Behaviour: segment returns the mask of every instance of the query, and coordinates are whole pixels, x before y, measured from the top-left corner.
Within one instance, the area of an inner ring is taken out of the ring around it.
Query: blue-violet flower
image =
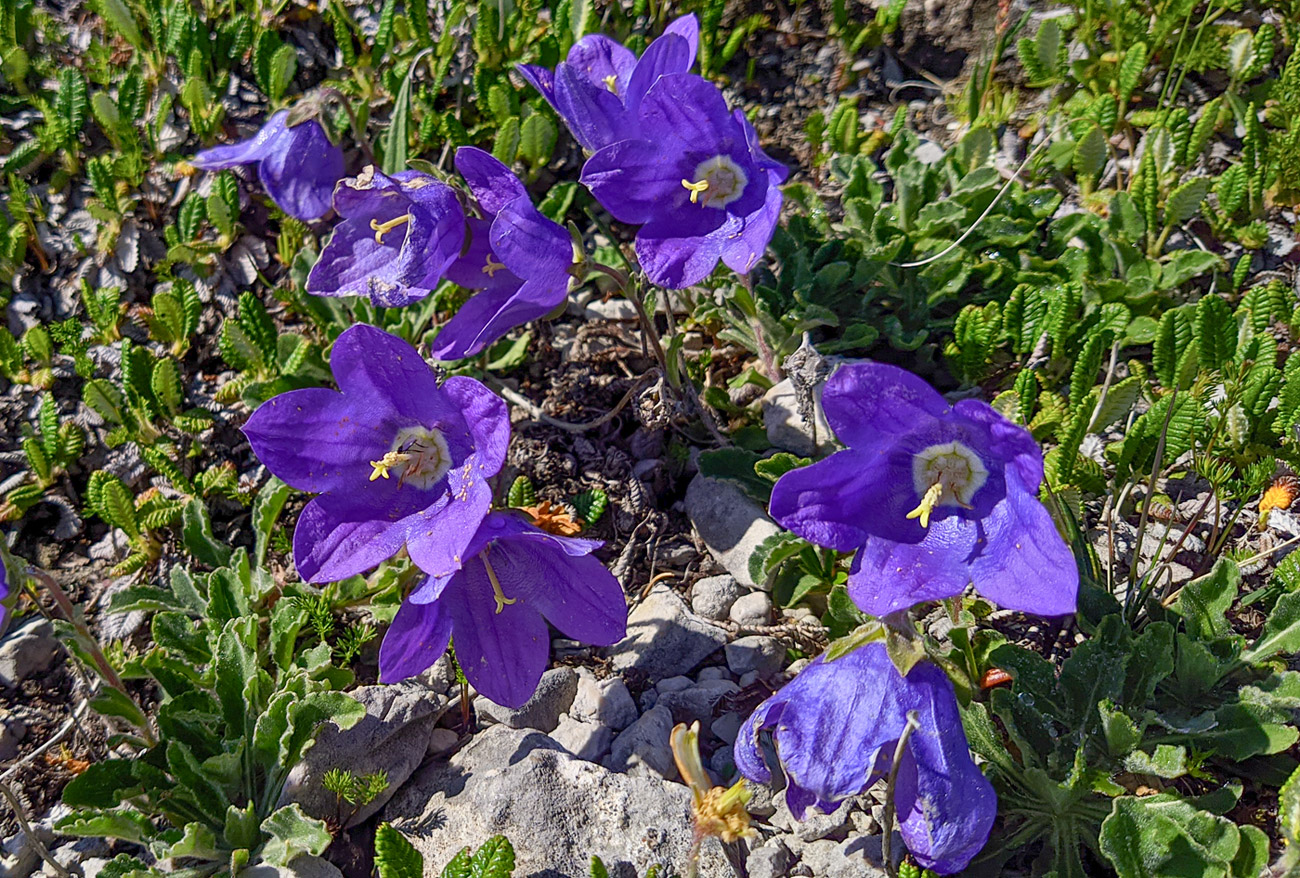
[[[321,388],[294,390],[272,398],[257,409],[243,428],[255,453],[271,472],[298,490],[319,493],[300,514],[294,537],[294,558],[301,577],[312,582],[335,581],[367,570],[406,547],[413,562],[430,575],[440,575],[458,568],[491,503],[493,490],[487,480],[503,467],[511,430],[506,405],[479,381],[455,375],[439,385],[434,372],[409,343],[369,325],[359,324],[347,329],[335,342],[329,361],[340,391]]]
[[[545,316],[565,301],[573,278],[574,248],[570,235],[560,226],[541,214],[533,204],[520,180],[504,165],[488,153],[473,147],[460,147],[454,163],[475,197],[482,216],[469,218],[469,242],[463,254],[447,269],[447,278],[468,289],[478,290],[436,336],[431,354],[441,360],[456,360],[476,354],[517,326]]]
[[[417,171],[402,171],[390,177],[369,166],[357,177],[343,180],[334,193],[334,207],[342,218],[307,277],[307,292],[328,296],[365,295],[378,307],[399,307],[428,296],[460,254],[465,236],[465,215],[453,188],[435,178]]]
[[[627,612],[623,590],[613,575],[590,553],[601,545],[598,541],[557,536],[535,527],[513,513],[495,512],[486,518],[465,550],[466,560],[458,571],[428,578],[404,601],[384,638],[380,652],[380,681],[390,683],[421,673],[438,659],[454,635],[456,658],[471,685],[490,700],[508,707],[519,707],[531,697],[548,663],[550,647],[548,621],[567,637],[595,645],[612,645],[625,635]]]
[[[709,82],[688,73],[660,76],[640,104],[639,135],[601,148],[585,164],[580,179],[611,214],[621,222],[641,225],[636,237],[636,251],[641,265],[655,285],[684,289],[708,276],[720,259],[733,270],[745,274],[754,268],[770,241],[783,203],[780,185],[787,176],[786,168],[763,153],[754,128],[740,111],[730,113],[719,90]]]
[[[273,201],[289,215],[303,221],[318,219],[329,212],[335,183],[344,175],[344,158],[342,150],[331,142],[318,121],[310,119],[291,127],[287,126],[288,110],[282,110],[273,114],[256,135],[239,143],[202,150],[190,162],[201,170],[225,170],[239,165],[256,164],[260,180]]]
[[[1005,608],[1048,616],[1074,612],[1079,573],[1072,555],[1036,494],[1044,474],[1041,450],[1026,430],[1012,423],[984,402],[966,398],[952,407],[926,382],[898,367],[875,363],[841,365],[824,387],[822,402],[829,425],[848,447],[813,465],[785,473],[774,487],[770,504],[771,515],[784,527],[818,545],[844,552],[857,550],[847,583],[850,597],[865,612],[879,616],[923,602],[958,595],[971,582],[978,592]]]
[[[588,35],[577,41],[554,71],[535,65],[518,65],[517,69],[545,98],[565,122],[581,145],[592,152],[617,141],[637,136],[639,104],[660,75],[687,72],[695,62],[699,39],[699,21],[693,13],[670,22],[663,35],[649,44],[639,61],[629,49],[603,35]]]
[[[787,779],[786,797],[791,813],[800,820],[812,804],[829,814],[839,801],[864,792],[888,773],[910,712],[915,710],[919,724],[905,745],[894,791],[902,839],[923,866],[945,875],[960,871],[985,844],[997,811],[996,793],[970,757],[952,684],[942,670],[928,662],[920,662],[904,677],[899,674],[882,643],[867,644],[831,662],[819,656],[776,694],[765,700],[742,726],[734,746],[735,764],[743,776],[765,784],[772,778],[757,737],[760,731],[770,729],[776,753]]]

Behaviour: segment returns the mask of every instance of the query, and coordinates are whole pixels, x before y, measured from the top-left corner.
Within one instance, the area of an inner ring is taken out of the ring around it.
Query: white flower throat
[[[748,178],[744,170],[730,157],[725,155],[717,155],[698,164],[693,173],[693,179],[682,179],[682,186],[690,192],[690,203],[720,209],[740,198],[748,182]]]
[[[970,508],[975,494],[987,481],[988,471],[976,453],[964,444],[955,441],[929,446],[915,455],[912,462],[913,486],[921,503],[907,515],[908,520],[919,518],[922,526],[927,528],[934,509],[942,505]]]
[[[371,482],[379,478],[390,479],[390,472],[398,472],[398,485],[410,484],[421,489],[431,488],[448,472],[452,463],[448,445],[441,432],[435,429],[415,426],[404,428],[398,432],[391,450],[379,460],[369,462],[373,469],[370,478]]]

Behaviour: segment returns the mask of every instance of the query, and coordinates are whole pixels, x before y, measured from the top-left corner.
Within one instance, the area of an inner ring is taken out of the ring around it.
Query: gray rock
[[[812,808],[805,812],[804,820],[795,822],[795,833],[802,841],[811,842],[824,839],[843,840],[852,825],[851,815],[854,810],[853,799],[842,801],[831,814],[824,814]]]
[[[448,763],[427,765],[391,800],[383,816],[408,837],[424,856],[428,874],[436,874],[463,846],[478,846],[495,834],[504,834],[514,842],[517,875],[586,878],[592,854],[600,857],[613,876],[642,875],[651,865],[672,866],[683,872],[691,843],[690,794],[686,787],[658,779],[623,775],[568,755],[547,735],[495,725],[480,734]],[[699,870],[702,876],[729,876],[730,870],[716,845],[705,845]]]
[[[740,638],[724,647],[729,669],[739,677],[752,672],[763,678],[774,676],[781,670],[786,656],[786,649],[779,640],[768,636],[753,635]]]
[[[614,670],[621,672],[634,668],[644,671],[652,681],[690,672],[727,642],[725,631],[691,613],[678,595],[666,586],[660,585],[651,590],[650,594],[628,614],[628,636],[610,649]]]
[[[240,878],[342,878],[342,872],[334,865],[321,857],[306,855],[300,855],[290,860],[286,866],[279,867],[263,863],[239,871]]]
[[[14,712],[0,708],[0,762],[6,761],[16,756],[18,744],[26,737],[28,731],[26,722]]]
[[[625,682],[618,676],[599,681],[587,668],[579,668],[577,692],[568,713],[575,719],[586,722],[594,722],[608,727],[614,731],[621,731],[634,722],[640,714]]]
[[[717,737],[728,745],[734,744],[744,720],[740,713],[734,712],[729,712],[719,717],[710,724],[710,731]]]
[[[688,688],[661,695],[656,706],[667,709],[671,713],[674,723],[685,723],[700,722],[701,726],[707,728],[712,721],[715,711],[715,707],[722,698],[740,691],[740,686],[729,680],[708,680]]]
[[[358,777],[380,771],[386,771],[389,785],[374,801],[358,809],[346,822],[346,826],[356,826],[378,811],[420,765],[428,751],[433,727],[448,705],[446,699],[415,681],[406,681],[392,685],[362,686],[349,693],[366,707],[366,716],[350,729],[340,730],[330,722],[325,725],[302,761],[291,772],[280,801],[282,805],[297,801],[308,815],[323,819],[341,820],[348,815],[337,813],[339,805],[335,794],[324,789],[321,783],[322,776],[332,768],[346,769]]]
[[[692,679],[686,676],[679,675],[662,680],[655,686],[656,690],[660,695],[664,695],[685,690],[693,687],[695,683]]]
[[[60,649],[51,624],[41,616],[32,616],[8,632],[0,642],[0,688],[14,688],[26,679],[45,672],[52,666]]]
[[[603,301],[598,298],[587,304],[582,313],[583,317],[590,320],[607,320],[634,321],[638,319],[635,305],[629,300],[619,297]]]
[[[746,861],[746,867],[750,878],[785,878],[794,862],[794,856],[786,845],[779,839],[773,838],[751,850]]]
[[[735,601],[729,612],[730,619],[738,625],[743,626],[765,626],[771,623],[772,603],[769,595],[760,591],[744,595]]]
[[[670,737],[674,722],[672,713],[664,705],[656,705],[614,739],[609,756],[604,765],[610,769],[643,776],[647,775],[647,769],[664,778],[676,779],[678,774],[670,746]]]
[[[582,721],[563,715],[555,729],[550,736],[576,757],[592,762],[599,762],[610,750],[614,734],[611,728],[598,722]]]
[[[697,673],[696,678],[699,682],[703,682],[715,680],[729,679],[730,675],[727,668],[720,666],[712,666],[703,668]]]
[[[816,385],[814,392],[815,408],[814,425],[806,423],[799,411],[794,383],[787,377],[769,389],[764,396],[762,403],[764,423],[768,439],[773,447],[807,457],[832,451],[835,446],[834,437],[821,406],[821,384]]]
[[[514,728],[530,728],[545,732],[552,732],[558,724],[560,716],[570,709],[577,693],[579,681],[577,672],[572,667],[559,667],[548,670],[543,674],[533,695],[525,704],[517,708],[507,708],[484,699],[476,701],[477,713],[481,720],[498,723]]]
[[[725,621],[732,606],[740,596],[741,591],[734,577],[728,574],[704,578],[697,581],[692,588],[691,607],[694,612],[704,618],[716,621]]]
[[[460,736],[449,728],[438,727],[433,729],[430,736],[426,754],[431,757],[440,756],[450,752],[459,744]]]
[[[762,541],[779,532],[779,528],[767,515],[764,509],[738,487],[728,482],[697,475],[688,486],[685,499],[685,507],[694,527],[710,552],[736,580],[741,585],[750,589],[758,587],[748,572],[749,557]]]
[[[731,747],[724,746],[717,749],[709,758],[709,768],[714,776],[715,783],[722,785],[729,785],[735,777],[736,770],[734,762],[734,755]]]

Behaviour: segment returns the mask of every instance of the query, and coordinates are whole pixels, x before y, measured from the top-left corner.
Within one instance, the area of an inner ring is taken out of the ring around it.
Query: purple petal
[[[502,207],[492,225],[490,235],[492,248],[510,272],[526,280],[538,280],[550,288],[562,283],[567,284],[567,272],[573,261],[573,245],[570,236],[563,228],[540,213],[527,198],[514,199]]]
[[[654,139],[670,134],[679,141],[693,145],[703,153],[725,152],[730,153],[733,146],[738,149],[744,144],[734,143],[739,132],[721,93],[715,85],[693,74],[680,73],[660,76],[649,89],[640,107],[640,123],[647,139]]]
[[[201,170],[222,170],[263,160],[276,148],[279,139],[286,131],[285,122],[288,115],[288,110],[282,110],[273,114],[254,136],[234,144],[213,147],[200,152],[189,162]]]
[[[433,665],[446,650],[452,633],[451,614],[445,610],[441,602],[418,604],[407,601],[402,604],[385,635],[379,651],[379,679],[381,683],[395,683],[421,673]]]
[[[445,381],[441,389],[458,411],[462,413],[475,449],[476,467],[482,478],[489,478],[499,472],[505,461],[510,437],[510,420],[508,408],[504,401],[479,381],[465,376],[453,376]]]
[[[626,632],[627,602],[618,580],[596,559],[588,555],[573,556],[555,544],[564,538],[553,537],[549,539],[515,539],[495,542],[489,550],[489,557],[500,580],[519,601],[535,609],[566,636],[584,643],[602,646],[612,645],[622,639]]]
[[[1041,448],[1026,429],[1010,421],[986,403],[980,400],[966,399],[958,402],[953,408],[954,413],[965,419],[983,425],[989,432],[989,449],[993,456],[1010,462],[1022,483],[1031,491],[1037,491],[1043,477],[1043,458]]]
[[[1004,499],[980,523],[985,544],[971,566],[971,576],[979,593],[1005,608],[1045,616],[1067,615],[1075,611],[1079,578],[1077,565],[1069,548],[1058,532],[1048,512],[1033,494],[1009,472]]]
[[[679,17],[669,24],[664,31],[664,35],[676,35],[686,40],[688,48],[688,59],[685,70],[689,70],[694,63],[698,52],[699,36],[699,20],[693,12]]]
[[[649,45],[635,66],[627,83],[624,103],[630,115],[634,118],[639,111],[641,103],[649,89],[662,75],[685,73],[689,70],[694,57],[689,44],[684,37],[666,33]]]
[[[759,735],[762,730],[775,727],[780,720],[785,701],[778,697],[771,697],[764,701],[749,717],[742,725],[733,746],[733,758],[738,771],[744,776],[758,783],[767,783],[771,781],[771,771],[765,759],[759,740]]]
[[[459,201],[451,188],[440,183],[422,193],[421,206],[411,210],[407,233],[402,243],[398,261],[398,281],[406,285],[423,289],[431,289],[436,286],[443,274],[459,256],[464,242],[465,228],[465,217]]]
[[[426,426],[433,426],[450,419],[457,413],[455,407],[440,390],[433,371],[414,348],[402,339],[369,325],[357,324],[344,331],[335,342],[330,355],[330,365],[339,388],[345,395],[385,402],[400,414]]]
[[[601,204],[620,222],[635,224],[645,223],[660,215],[670,206],[682,207],[689,204],[689,192],[681,185],[694,169],[677,147],[677,141],[653,142],[646,140],[623,140],[599,150],[587,160],[581,173],[581,181]]]
[[[537,65],[525,64],[517,64],[515,68],[518,73],[542,95],[551,106],[555,109],[554,90],[554,70]]]
[[[767,188],[766,200],[762,208],[744,218],[740,232],[725,241],[721,257],[726,265],[741,274],[747,274],[758,264],[772,238],[781,210],[783,199],[781,190],[774,184]]]
[[[330,211],[332,194],[336,184],[344,174],[344,157],[341,149],[330,142],[319,122],[309,120],[286,130],[259,165],[259,177],[274,202],[291,216],[306,221],[317,219]]]
[[[704,207],[697,211],[683,210],[651,220],[637,232],[635,247],[639,262],[649,278],[658,286],[674,289],[683,289],[701,281],[709,275],[717,265],[728,236],[738,231],[739,221],[724,211]]]
[[[613,142],[635,135],[635,123],[626,111],[622,100],[603,86],[595,84],[584,75],[566,63],[560,63],[556,69],[555,92],[557,110],[566,123],[574,137],[584,148],[595,151]]]
[[[844,552],[852,551],[862,545],[871,533],[879,533],[881,523],[895,536],[909,535],[918,540],[922,532],[917,523],[905,519],[910,507],[900,498],[899,483],[904,480],[909,494],[911,490],[911,474],[884,454],[849,449],[837,452],[825,460],[783,474],[774,486],[769,506],[772,517],[785,528],[818,545]]]
[[[637,62],[635,55],[630,50],[608,37],[598,34],[583,36],[570,49],[565,62],[573,71],[581,75],[592,84],[608,90],[606,83],[607,77],[614,76],[619,97],[626,94],[628,81]]]
[[[494,216],[507,204],[516,199],[527,197],[526,189],[511,170],[490,154],[478,148],[465,146],[457,150],[454,162],[458,172],[463,177],[480,206],[490,217]]]
[[[880,616],[927,601],[936,600],[960,594],[971,580],[971,562],[977,548],[978,530],[974,524],[957,515],[932,520],[922,542],[904,543],[871,536],[854,558],[847,585],[849,596],[858,607],[870,615]]]
[[[398,278],[400,243],[405,232],[396,230],[384,237],[383,243],[376,242],[374,232],[367,223],[360,220],[344,220],[336,225],[319,258],[310,271],[307,280],[307,291],[313,294],[330,296],[359,295],[367,296],[385,284],[395,287],[399,284]]]
[[[388,520],[382,513],[365,506],[344,507],[335,499],[322,496],[311,501],[301,513],[294,533],[294,557],[298,573],[304,580],[315,583],[336,581],[364,572],[396,554],[405,542],[409,522]]]
[[[822,402],[828,422],[839,439],[850,447],[868,449],[890,442],[945,414],[949,407],[938,392],[920,378],[899,367],[877,363],[855,363],[840,366],[827,382],[823,391]]]
[[[453,621],[454,644],[458,661],[468,680],[478,692],[497,704],[510,708],[519,707],[531,697],[548,663],[550,643],[546,622],[536,610],[522,603],[505,605],[497,612],[491,583],[482,562],[474,559],[456,576],[441,600],[447,602]],[[506,598],[513,598],[503,584]]]
[[[785,165],[773,159],[763,150],[756,130],[742,110],[738,109],[733,112],[733,117],[744,132],[746,145],[752,159],[758,167],[771,173],[774,184],[784,183],[788,176],[789,170]]]
[[[476,355],[517,327],[546,316],[567,298],[567,283],[548,289],[545,284],[529,281],[515,289],[497,288],[484,290],[471,297],[440,331],[432,345],[431,352],[435,358],[444,361],[453,361]]]
[[[460,467],[453,468],[447,476],[450,499],[414,515],[411,520],[407,540],[407,548],[412,561],[422,570],[434,576],[440,576],[461,568],[469,556],[467,548],[489,510],[492,498],[492,490],[483,473],[470,460],[468,474]]]
[[[357,489],[364,486],[372,469],[367,464],[388,451],[397,428],[393,423],[393,412],[385,407],[382,400],[352,400],[337,392],[323,388],[309,388],[280,394],[259,406],[243,428],[257,457],[271,472],[296,489],[316,493],[340,489]]]
[[[467,221],[468,243],[457,260],[444,273],[447,279],[466,289],[475,290],[491,288],[513,289],[523,282],[507,270],[498,268],[490,276],[485,269],[489,262],[499,263],[491,247],[490,232],[493,220],[471,217]]]

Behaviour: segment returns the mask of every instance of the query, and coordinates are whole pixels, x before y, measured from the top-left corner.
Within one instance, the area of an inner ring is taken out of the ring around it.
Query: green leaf
[[[1230,632],[1231,628],[1226,615],[1237,595],[1241,580],[1240,572],[1235,562],[1227,558],[1220,558],[1209,573],[1187,583],[1182,589],[1174,606],[1175,611],[1182,617],[1189,636],[1199,641],[1211,641]]]
[[[223,718],[228,727],[228,735],[238,735],[252,725],[252,707],[245,698],[245,690],[259,671],[256,655],[246,642],[246,637],[250,623],[255,629],[257,622],[256,618],[229,620],[218,638],[217,646],[214,688],[221,706]],[[296,759],[282,764],[293,765]]]
[[[520,123],[518,117],[510,117],[500,127],[493,142],[492,155],[504,164],[509,165],[513,164],[517,155],[520,142]]]
[[[412,77],[409,73],[403,80],[396,97],[383,143],[383,154],[382,169],[385,174],[391,175],[406,169],[408,156],[409,142],[408,132],[411,100],[411,81]]]
[[[1123,760],[1124,769],[1130,773],[1147,775],[1168,779],[1175,779],[1188,774],[1185,747],[1159,743],[1151,754],[1138,750],[1131,753]]]
[[[146,51],[142,35],[134,17],[123,0],[97,0],[97,10],[105,21],[136,50],[141,52]]]
[[[1240,832],[1231,821],[1199,810],[1170,793],[1141,798],[1125,796],[1115,799],[1111,813],[1103,823],[1099,840],[1101,850],[1121,878],[1182,878],[1193,875],[1209,878],[1231,875],[1231,865],[1240,844]]]
[[[557,141],[558,132],[555,124],[547,114],[537,112],[525,119],[520,131],[519,156],[529,165],[535,167],[544,165],[550,161]]]
[[[1139,42],[1132,45],[1124,55],[1119,68],[1118,79],[1119,101],[1122,112],[1126,112],[1132,93],[1139,83],[1145,70],[1148,51],[1146,43]]]
[[[536,505],[535,491],[531,480],[525,475],[519,475],[512,483],[508,491],[506,505],[512,508],[521,508]]]
[[[255,547],[253,557],[254,567],[263,567],[277,519],[293,490],[289,486],[276,477],[272,477],[259,491],[253,503],[251,517],[255,535]]]
[[[1105,167],[1108,151],[1105,134],[1099,126],[1093,125],[1084,136],[1077,142],[1073,159],[1074,168],[1079,177],[1087,179],[1089,184],[1097,178]]]
[[[186,504],[183,515],[182,534],[184,543],[188,551],[200,562],[212,568],[218,568],[229,562],[232,551],[230,546],[217,540],[213,533],[207,507],[200,498],[191,498]]]
[[[1264,627],[1255,643],[1240,656],[1244,662],[1255,663],[1263,661],[1281,653],[1294,653],[1300,650],[1300,592],[1292,592],[1282,596],[1277,602],[1265,623]]]
[[[1209,191],[1209,184],[1207,178],[1194,178],[1187,181],[1172,191],[1165,202],[1164,218],[1166,226],[1174,226],[1184,223],[1196,214]]]
[[[471,858],[470,871],[471,878],[511,878],[515,864],[515,855],[512,845],[504,835],[498,835],[490,838],[481,845]]]
[[[110,838],[142,843],[152,840],[158,833],[146,815],[134,810],[105,810],[91,811],[81,810],[68,815],[57,822],[55,826],[56,831],[66,835],[104,839]]]
[[[311,744],[318,726],[327,721],[332,722],[341,729],[351,728],[366,715],[365,707],[352,697],[341,692],[315,692],[289,707],[288,714],[290,726],[280,741],[279,759],[281,765],[294,765]]]
[[[112,808],[121,803],[126,796],[133,794],[140,786],[131,760],[111,758],[104,761],[92,762],[87,769],[72,779],[63,790],[62,801],[73,808]]]
[[[175,360],[169,357],[164,357],[157,360],[152,371],[151,382],[151,388],[155,396],[170,415],[178,412],[183,401],[184,395],[180,370]]]
[[[277,867],[287,866],[295,857],[302,854],[321,855],[333,840],[324,822],[304,815],[299,804],[295,803],[279,809],[262,822],[261,830],[270,836],[263,849],[262,856],[263,861]]]
[[[296,72],[297,62],[297,56],[294,47],[290,45],[282,45],[272,56],[269,63],[268,90],[268,95],[273,103],[278,102],[292,82]]]
[[[424,865],[423,857],[409,841],[388,822],[379,825],[375,835],[375,865],[378,871],[378,878],[422,878]]]

